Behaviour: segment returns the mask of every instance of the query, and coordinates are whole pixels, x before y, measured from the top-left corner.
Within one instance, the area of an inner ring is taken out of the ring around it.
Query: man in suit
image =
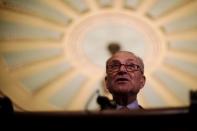
[[[127,110],[136,109],[142,109],[142,108],[138,103],[137,99],[137,95],[139,92],[144,86],[146,79],[144,75],[144,64],[141,58],[135,55],[134,53],[126,51],[118,51],[109,58],[106,63],[106,75],[105,79],[106,87],[112,95],[113,97],[113,101],[115,101],[116,105],[116,109],[129,109]]]

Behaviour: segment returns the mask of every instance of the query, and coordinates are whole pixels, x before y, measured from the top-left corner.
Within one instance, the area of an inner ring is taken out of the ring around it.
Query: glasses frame
[[[109,74],[119,72],[121,67],[124,65],[125,68],[127,72],[131,72],[140,71],[142,73],[143,73],[141,67],[139,65],[132,63],[128,64],[130,63],[123,64],[119,62],[114,63],[116,64],[110,63],[112,64],[107,64],[107,68],[106,66],[107,70],[107,73],[111,73]],[[109,66],[111,66],[115,65],[119,67],[116,69],[110,69],[111,67]],[[131,65],[136,67],[130,70],[129,67]]]

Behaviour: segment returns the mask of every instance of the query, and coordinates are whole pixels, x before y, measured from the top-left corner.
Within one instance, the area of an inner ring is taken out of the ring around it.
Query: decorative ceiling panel
[[[112,5],[114,1],[112,0],[97,0],[102,7],[107,7],[112,6]]]
[[[2,53],[2,55],[6,62],[9,66],[14,67],[23,65],[33,62],[41,60],[44,60],[48,58],[52,58],[61,54],[62,52],[63,54],[63,50],[61,48],[57,49],[59,48],[55,48],[53,49],[42,49],[32,50],[20,51],[12,52]]]
[[[42,88],[44,85],[49,84],[51,83],[49,82],[55,79],[59,76],[65,72],[69,69],[69,65],[65,63],[61,63],[52,67],[46,68],[48,69],[43,69],[43,70],[31,75],[32,76],[27,76],[23,79],[21,80],[22,84],[25,84],[23,85],[28,88],[26,89],[33,92],[35,91],[40,89],[38,88]]]
[[[1,29],[0,35],[0,39],[3,40],[22,40],[27,39],[31,40],[36,39],[40,40],[41,39],[48,39],[53,40],[53,39],[57,40],[61,38],[62,37],[62,33],[54,30],[46,29],[38,27],[30,26],[32,25],[27,25],[23,24],[23,25],[19,23],[13,22],[8,21],[0,20],[0,31]]]
[[[77,75],[76,77],[67,83],[65,83],[64,87],[62,89],[55,93],[54,94],[50,99],[50,102],[59,107],[59,108],[63,108],[67,106],[71,102],[73,97],[74,97],[74,95],[79,89],[81,85],[82,84],[83,84],[86,78],[85,77],[81,75]],[[68,95],[65,95],[66,94]]]
[[[191,0],[169,0],[171,1],[167,0],[157,0],[155,5],[149,10],[148,14],[153,17],[157,17],[161,15],[165,15],[165,13],[167,13],[177,8],[177,7],[184,6],[184,4],[190,1]]]
[[[70,6],[76,10],[81,13],[86,12],[89,8],[86,3],[85,0],[64,0],[64,2],[65,2],[70,5]]]
[[[3,3],[3,6],[12,10],[14,10],[25,13],[29,13],[31,15],[36,15],[43,18],[57,22],[62,23],[66,25],[70,20],[71,19],[67,16],[66,16],[52,7],[48,6],[49,5],[43,2],[44,1],[34,0],[27,0],[29,1],[23,0],[3,0],[2,5]]]
[[[178,40],[176,41],[171,41],[169,44],[169,48],[174,49],[183,50],[181,51],[186,51],[197,52],[197,43],[196,45],[197,41],[197,40]]]

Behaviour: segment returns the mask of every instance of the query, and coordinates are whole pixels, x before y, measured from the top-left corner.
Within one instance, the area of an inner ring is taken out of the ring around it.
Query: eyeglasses
[[[122,65],[124,65],[124,67],[125,67],[127,72],[141,71],[142,73],[142,71],[139,65],[133,64],[134,63],[123,64],[119,62],[115,62],[117,63],[112,63],[107,65],[107,72],[110,73],[114,73],[119,71]]]

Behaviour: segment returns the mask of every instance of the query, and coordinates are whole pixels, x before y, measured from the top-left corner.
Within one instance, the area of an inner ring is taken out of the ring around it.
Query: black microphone
[[[100,94],[97,98],[97,102],[100,106],[101,110],[110,109],[115,109],[116,107],[116,103],[115,102],[110,100],[106,97],[104,96],[100,96]]]

